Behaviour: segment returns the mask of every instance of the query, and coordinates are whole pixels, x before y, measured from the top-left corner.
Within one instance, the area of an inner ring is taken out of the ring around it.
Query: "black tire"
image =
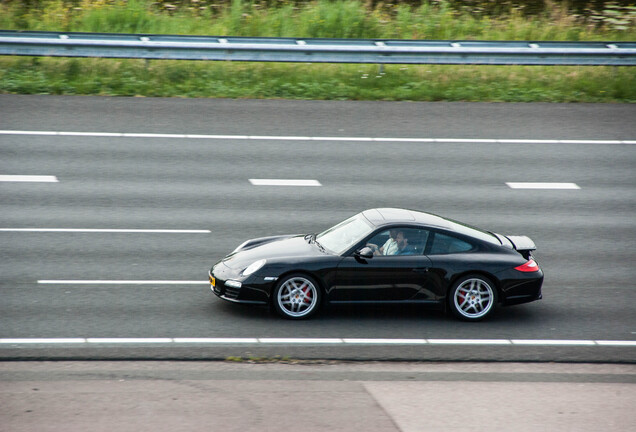
[[[321,291],[319,285],[312,277],[302,274],[290,274],[281,279],[274,290],[272,301],[274,308],[279,315],[287,319],[307,319],[316,313],[319,308],[321,301]]]
[[[457,280],[450,289],[448,299],[449,307],[455,317],[465,321],[478,321],[482,320],[491,314],[495,308],[497,303],[497,290],[493,282],[489,279],[480,275],[468,275]]]

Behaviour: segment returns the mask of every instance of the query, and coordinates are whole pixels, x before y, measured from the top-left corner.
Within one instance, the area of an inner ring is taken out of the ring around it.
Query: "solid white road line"
[[[599,341],[595,341],[598,345],[607,346],[636,346],[636,341],[630,341],[610,340],[597,340]]]
[[[357,338],[343,338],[343,342],[347,344],[375,345],[393,345],[398,344],[413,345],[417,345],[426,344],[429,342],[425,339],[387,339]]]
[[[585,345],[594,345],[596,341],[586,340],[547,340],[543,339],[539,340],[520,340],[514,339],[510,341],[516,345],[541,345],[545,346],[558,345],[562,346]]]
[[[309,187],[322,186],[320,182],[316,180],[310,179],[249,179],[251,184],[257,186],[296,186]]]
[[[44,182],[49,183],[54,182],[58,182],[57,177],[48,175],[0,175],[0,182]]]
[[[212,232],[209,230],[186,230],[154,229],[96,229],[74,228],[0,228],[0,232],[70,232],[93,233],[156,233],[179,234],[194,234],[203,233],[207,234]]]
[[[429,344],[450,345],[510,345],[512,341],[505,339],[443,339],[428,339]]]
[[[196,280],[38,280],[37,284],[60,284],[95,285],[176,285],[209,284],[209,281]]]
[[[338,344],[343,343],[343,340],[339,338],[259,338],[259,343],[270,344],[330,344]]]
[[[512,189],[536,189],[559,190],[575,190],[582,189],[575,183],[560,183],[552,182],[554,183],[546,182],[507,182],[506,184]]]
[[[257,338],[174,338],[174,342],[178,344],[180,343],[187,344],[191,343],[196,344],[256,344],[259,342]]]
[[[388,339],[332,338],[0,338],[0,346],[15,345],[80,344],[197,344],[207,345],[228,344],[260,344],[313,345],[335,344],[358,345],[422,345],[445,346],[457,345],[462,346],[482,346],[505,345],[513,348],[524,346],[567,347],[586,346],[601,347],[636,347],[636,340],[561,340],[539,339],[535,340],[517,339]]]
[[[87,338],[86,341],[87,343],[96,344],[104,343],[105,344],[158,344],[173,343],[174,340],[171,338]]]
[[[407,138],[385,137],[362,137],[278,136],[236,135],[188,134],[127,133],[99,132],[40,131],[0,130],[1,135],[61,136],[98,137],[121,138],[144,138],[167,139],[202,139],[235,140],[265,140],[288,141],[329,141],[352,142],[393,142],[416,143],[465,143],[520,144],[575,144],[598,145],[636,145],[636,140],[585,140],[551,139],[481,139],[459,138]]]

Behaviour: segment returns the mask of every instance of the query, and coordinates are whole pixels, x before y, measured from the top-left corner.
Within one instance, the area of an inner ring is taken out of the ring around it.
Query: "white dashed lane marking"
[[[96,229],[74,228],[0,228],[0,232],[60,232],[83,233],[155,233],[178,234],[208,234],[212,232],[209,230],[183,230],[161,229]]]
[[[0,182],[36,182],[57,183],[58,181],[57,176],[43,175],[0,175]]]
[[[50,284],[73,285],[194,285],[209,284],[209,281],[201,280],[38,280],[37,284]]]
[[[576,183],[536,182],[507,182],[506,184],[512,189],[532,189],[555,190],[577,190],[581,189]]]
[[[322,186],[318,180],[308,179],[249,179],[250,183],[255,186],[292,186],[311,187]]]

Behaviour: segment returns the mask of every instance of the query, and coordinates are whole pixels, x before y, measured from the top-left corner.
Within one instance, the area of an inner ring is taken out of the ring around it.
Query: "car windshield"
[[[356,215],[321,233],[316,236],[317,241],[325,248],[339,255],[343,253],[353,245],[360,241],[372,231],[373,227],[366,221],[364,217],[360,215]]]

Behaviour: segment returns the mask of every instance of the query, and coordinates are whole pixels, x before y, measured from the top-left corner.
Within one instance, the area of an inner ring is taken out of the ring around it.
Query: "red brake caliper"
[[[303,289],[304,295],[305,293],[305,297],[304,301],[307,303],[311,303],[312,300],[311,291],[307,285],[305,285],[305,286]]]

